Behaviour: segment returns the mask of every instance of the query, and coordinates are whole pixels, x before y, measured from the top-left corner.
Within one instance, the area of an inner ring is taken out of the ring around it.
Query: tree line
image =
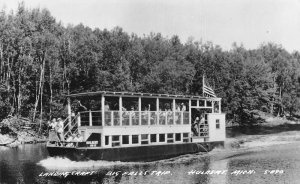
[[[231,50],[225,51],[219,46],[209,42],[204,43],[190,38],[186,43],[182,43],[178,36],[165,37],[158,33],[151,33],[142,37],[135,34],[128,34],[119,27],[109,30],[92,29],[82,24],[65,26],[54,18],[47,9],[27,9],[22,2],[15,12],[0,11],[0,120],[10,115],[30,117],[33,121],[59,116],[65,104],[62,95],[71,93],[102,90],[109,91],[127,91],[155,93],[202,95],[202,79],[203,73],[218,97],[222,97],[222,111],[226,113],[229,120],[244,124],[249,124],[256,122],[259,112],[266,112],[278,116],[296,116],[299,112],[300,100],[300,55],[298,51],[290,53],[281,46],[273,43],[263,43],[256,49],[246,49],[241,45],[233,44]]]

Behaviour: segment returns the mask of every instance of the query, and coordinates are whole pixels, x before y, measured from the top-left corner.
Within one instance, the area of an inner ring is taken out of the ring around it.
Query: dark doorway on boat
[[[193,134],[193,136],[198,136],[203,137],[208,136],[208,122],[207,115],[208,113],[212,113],[212,109],[210,108],[191,108],[191,112],[192,122],[191,121],[192,127],[191,127]]]

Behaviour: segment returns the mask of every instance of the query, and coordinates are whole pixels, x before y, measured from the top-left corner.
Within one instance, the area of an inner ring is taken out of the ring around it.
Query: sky
[[[156,33],[160,33],[164,36],[170,38],[174,35],[178,35],[183,44],[190,38],[199,41],[205,42],[210,41],[215,44],[220,46],[225,50],[231,49],[234,42],[241,44],[248,49],[253,49],[257,48],[263,43],[273,42],[280,45],[290,52],[296,51],[300,51],[300,0],[24,0],[26,8],[47,8],[56,19],[66,25],[71,24],[76,25],[81,23],[92,28],[106,29],[110,30],[117,26],[122,27],[124,31],[130,34],[134,33],[140,36],[148,35],[152,32]],[[0,0],[0,8],[4,9],[8,12],[17,8],[19,0]]]

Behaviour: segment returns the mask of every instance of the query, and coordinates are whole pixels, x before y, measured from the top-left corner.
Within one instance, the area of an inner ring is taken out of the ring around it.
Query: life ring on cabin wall
[[[195,143],[193,146],[193,151],[194,153],[199,152],[198,146],[199,145]]]

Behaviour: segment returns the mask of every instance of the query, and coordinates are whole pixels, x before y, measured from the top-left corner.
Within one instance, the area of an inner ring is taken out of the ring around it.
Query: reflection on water
[[[0,147],[0,183],[59,183],[63,182],[86,183],[186,183],[220,184],[260,183],[300,183],[300,159],[298,155],[300,147],[296,142],[295,144],[277,145],[271,147],[234,150],[215,150],[207,154],[200,154],[186,155],[166,160],[145,163],[143,162],[131,162],[127,163],[121,162],[95,161],[77,162],[71,161],[65,158],[49,158],[44,144],[30,145],[23,145],[16,148],[12,148]],[[270,174],[271,170],[280,170],[285,173]],[[245,171],[253,170],[255,174],[243,173]],[[210,174],[219,170],[219,174]],[[62,175],[60,176],[48,176],[50,175]],[[221,170],[225,173],[220,174]]]

